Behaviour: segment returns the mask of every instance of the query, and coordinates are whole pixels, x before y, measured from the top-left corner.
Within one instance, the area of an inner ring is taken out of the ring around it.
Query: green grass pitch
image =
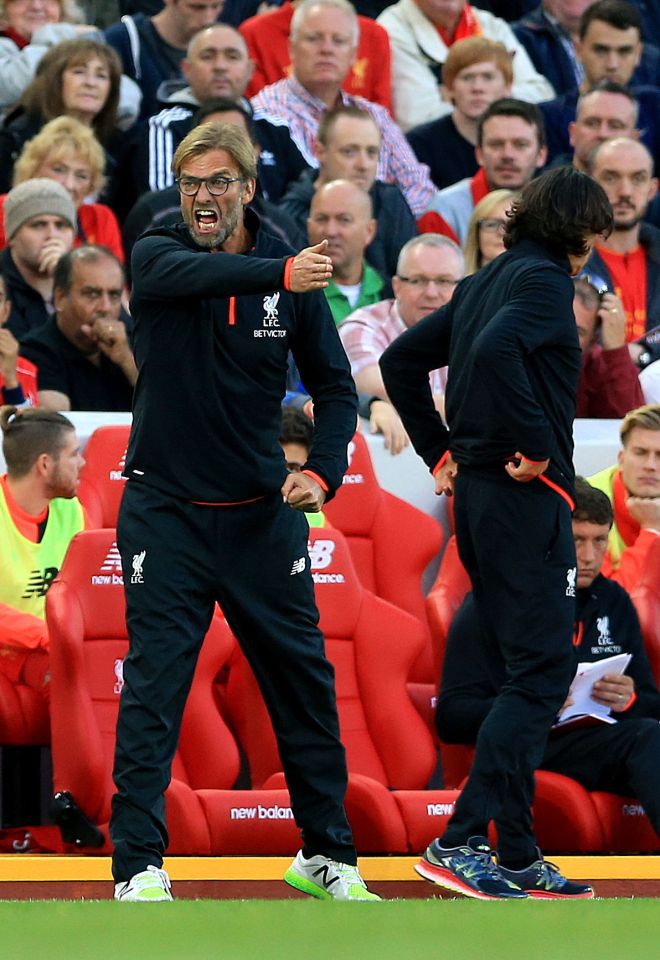
[[[110,902],[0,902],[0,959],[5,960],[214,960],[439,960],[658,960],[660,956],[660,900],[603,900],[575,902],[495,903],[436,899],[396,901],[369,904],[304,901],[178,901],[172,904],[122,904]]]

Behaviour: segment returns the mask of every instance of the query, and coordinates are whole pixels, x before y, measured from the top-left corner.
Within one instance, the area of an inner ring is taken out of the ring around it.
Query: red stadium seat
[[[50,741],[50,728],[48,706],[46,699],[37,691],[22,683],[14,683],[0,673],[0,746],[47,745]]]
[[[342,486],[333,500],[324,507],[324,512],[333,527],[339,529],[346,537],[355,567],[362,583],[369,591],[418,618],[428,632],[422,587],[422,577],[427,566],[438,553],[442,543],[442,530],[437,522],[422,511],[381,488],[376,477],[366,441],[358,432],[349,445],[349,464]],[[427,642],[413,668],[410,680],[435,684],[430,647]]]
[[[533,809],[534,817],[534,827],[539,845],[544,852],[565,853],[601,852],[606,850],[604,833],[590,793],[580,784],[570,778],[548,771],[536,770],[536,791]]]
[[[660,840],[639,802],[633,798],[595,791],[590,794],[593,803],[602,826],[604,837],[604,849],[612,853],[655,852],[660,851]]]
[[[123,585],[120,562],[112,529],[81,532],[73,540],[64,563],[47,596],[47,619],[51,636],[51,705],[54,788],[71,793],[85,815],[106,834],[113,788],[111,775],[119,697],[123,683],[122,666],[127,647]],[[166,795],[171,854],[289,854],[299,847],[299,834],[292,819],[288,794],[285,790],[231,790],[240,769],[237,746],[216,706],[213,681],[232,653],[234,640],[223,619],[216,616],[204,643],[183,720],[180,742],[173,766],[173,778]]]
[[[640,621],[645,647],[656,682],[660,686],[660,537],[656,537],[647,557],[644,568],[634,589],[631,593],[631,598],[635,606]]]
[[[441,675],[449,628],[455,614],[472,585],[458,554],[456,536],[452,535],[447,542],[436,579],[426,598],[426,611],[431,632],[436,682],[438,682]]]
[[[360,852],[418,852],[443,829],[458,791],[425,790],[434,771],[437,757],[432,735],[411,700],[406,681],[409,669],[426,641],[426,633],[419,621],[366,590],[357,576],[345,538],[336,528],[310,529],[309,553],[327,654],[335,668],[337,698],[342,740],[346,748],[350,780],[346,804]],[[227,705],[233,728],[247,755],[254,782],[270,785],[282,783],[281,776],[273,776],[279,769],[279,759],[270,722],[255,680],[245,658],[239,652],[233,658],[227,686]]]
[[[82,470],[78,490],[78,496],[85,509],[91,527],[115,528],[119,507],[125,483],[122,474],[124,468],[130,425],[99,426],[89,438],[84,451],[86,463]]]

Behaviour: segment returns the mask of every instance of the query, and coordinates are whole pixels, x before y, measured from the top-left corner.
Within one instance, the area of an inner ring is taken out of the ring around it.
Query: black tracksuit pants
[[[655,831],[660,837],[660,724],[655,718],[632,718],[620,720],[615,724],[551,734],[540,769],[553,771],[575,779],[590,791],[603,791],[634,797],[639,800]]]
[[[498,835],[498,850],[504,865],[527,865],[538,858],[532,825],[533,773],[541,761],[550,727],[567,694],[574,670],[572,639],[575,610],[575,554],[569,505],[562,497],[538,480],[523,484],[510,479],[502,467],[501,476],[459,466],[455,492],[455,524],[459,554],[471,578],[483,640],[499,649],[506,663],[506,681],[480,729],[471,773],[440,843],[446,847],[462,845],[472,836],[486,836],[489,822],[494,820]]]
[[[255,673],[273,722],[296,821],[302,831],[306,855],[320,853],[342,862],[356,863],[356,854],[343,806],[347,777],[344,748],[340,742],[332,666],[325,657],[307,556],[308,523],[303,515],[284,504],[279,493],[248,504],[225,507],[203,506],[176,500],[144,484],[127,483],[118,521],[118,542],[124,572],[129,640],[118,721],[114,776],[117,791],[113,799],[110,831],[114,845],[113,876],[122,882],[151,865],[160,866],[168,843],[163,795],[170,781],[171,763],[177,746],[182,716],[201,645],[217,600]],[[293,573],[295,562],[305,557],[305,570]]]

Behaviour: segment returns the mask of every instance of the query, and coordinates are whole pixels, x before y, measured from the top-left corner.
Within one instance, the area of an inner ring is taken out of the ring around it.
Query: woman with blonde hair
[[[93,202],[104,185],[105,153],[91,129],[78,120],[68,116],[61,116],[47,123],[38,134],[26,143],[14,166],[13,186],[35,177],[46,177],[60,182],[71,195],[77,210],[78,231],[74,246],[85,244],[100,244],[106,246],[123,262],[124,256],[119,225],[112,210],[104,204]],[[5,195],[0,197],[0,248],[6,245],[2,213]]]
[[[48,51],[40,62],[34,79],[23,95],[21,106],[6,119],[0,132],[0,189],[9,190],[13,165],[27,140],[31,139],[49,121],[61,115],[72,117],[91,128],[111,160],[119,145],[116,126],[121,74],[121,65],[116,52],[104,43],[89,39],[63,41]]]
[[[503,239],[506,226],[508,221],[507,214],[517,193],[507,189],[498,189],[487,194],[475,207],[469,223],[464,248],[466,276],[473,274],[499,256],[505,249]]]

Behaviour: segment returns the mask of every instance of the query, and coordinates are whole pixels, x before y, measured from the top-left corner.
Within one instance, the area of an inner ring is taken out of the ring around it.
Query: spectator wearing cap
[[[70,193],[58,182],[45,178],[35,178],[17,185],[6,196],[4,207],[4,224],[8,247],[0,254],[0,268],[5,278],[8,299],[12,302],[12,310],[7,326],[19,341],[31,330],[43,324],[52,313],[53,275],[60,257],[73,247],[76,229],[76,208]]]

